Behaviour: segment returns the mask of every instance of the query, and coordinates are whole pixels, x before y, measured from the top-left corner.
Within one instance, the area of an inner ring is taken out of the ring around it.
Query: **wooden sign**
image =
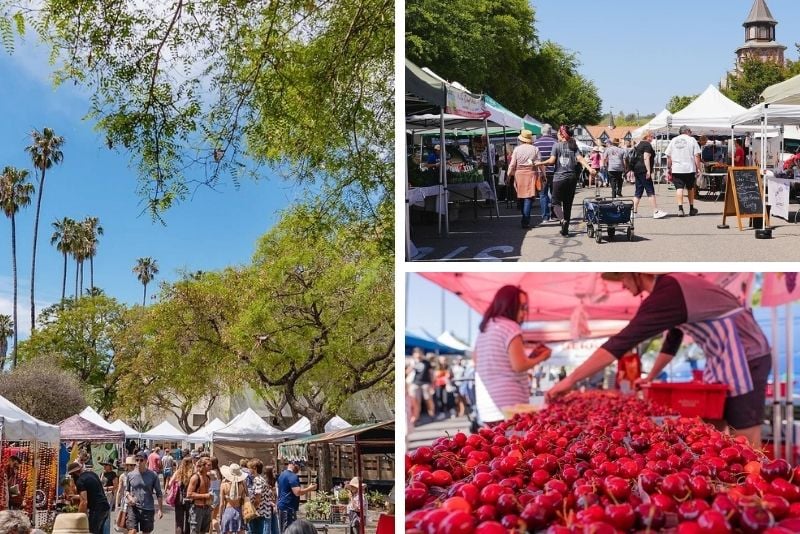
[[[732,167],[728,168],[723,216],[723,227],[728,216],[736,216],[740,231],[743,230],[742,218],[746,217],[753,218],[762,218],[764,209],[763,198],[763,188],[762,179],[759,167]]]

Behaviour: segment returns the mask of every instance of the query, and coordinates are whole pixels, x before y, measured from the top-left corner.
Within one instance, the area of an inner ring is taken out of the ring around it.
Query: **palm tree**
[[[6,216],[11,219],[12,242],[13,290],[13,354],[12,363],[15,368],[17,362],[18,330],[17,303],[18,293],[18,281],[16,255],[16,232],[15,215],[21,207],[30,205],[32,196],[35,191],[34,185],[27,182],[28,171],[7,166],[3,170],[0,176],[0,207]]]
[[[52,223],[54,229],[50,243],[56,246],[57,250],[63,254],[64,260],[62,282],[62,293],[61,300],[65,300],[65,292],[67,269],[67,257],[72,251],[74,244],[75,228],[76,222],[72,219],[68,217],[64,217]]]
[[[35,329],[35,272],[39,217],[45,179],[46,170],[59,163],[63,160],[63,153],[60,149],[64,143],[64,137],[55,135],[53,129],[45,127],[42,132],[35,130],[31,133],[32,144],[25,149],[30,155],[35,169],[41,172],[34,225],[31,279],[31,330]]]
[[[147,285],[154,277],[159,272],[157,262],[150,257],[144,257],[142,258],[138,258],[136,266],[133,268],[133,272],[137,274],[137,279],[144,285],[143,301],[143,306],[145,305],[146,299],[146,289]]]
[[[8,338],[14,334],[14,323],[11,316],[0,314],[0,370],[4,369],[8,348]]]
[[[87,246],[86,255],[89,259],[90,263],[90,288],[94,289],[93,274],[93,259],[97,252],[98,236],[103,235],[104,231],[102,226],[100,226],[98,217],[86,217],[83,222],[86,233]]]

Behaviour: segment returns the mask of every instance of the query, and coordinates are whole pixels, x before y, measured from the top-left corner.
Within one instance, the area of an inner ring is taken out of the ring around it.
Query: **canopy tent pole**
[[[761,152],[761,162],[762,160],[761,170],[763,178],[762,181],[762,203],[763,211],[762,228],[766,230],[768,228],[766,188],[766,172],[767,156],[766,152],[767,146],[767,141],[766,137],[767,133],[768,113],[768,104],[765,104],[764,109],[764,115],[762,125]]]
[[[734,124],[731,127],[731,139],[730,143],[729,148],[730,163],[731,167],[735,166],[735,154],[736,150],[734,130]]]
[[[444,217],[444,223],[445,229],[444,234],[447,238],[449,235],[449,208],[447,182],[447,155],[445,135],[445,120],[444,115],[445,111],[442,107],[440,117],[440,150],[441,154],[440,161],[440,180],[441,188],[440,203],[440,213],[439,217],[440,225],[440,234],[441,232],[441,217],[443,211]]]
[[[490,158],[491,152],[489,148],[491,144],[491,140],[489,136],[488,127],[488,120],[484,117],[484,131],[487,139],[486,154],[487,162],[489,167],[490,173],[490,183],[494,198],[494,202],[496,214],[499,220],[499,206],[498,206],[496,189],[494,179],[494,163],[491,157]]]
[[[771,345],[773,384],[773,441],[774,457],[779,460],[782,456],[781,436],[782,410],[780,392],[780,376],[778,364],[778,351],[777,347],[778,329],[778,315],[776,307],[771,307]]]
[[[786,437],[786,460],[794,465],[795,457],[793,451],[794,445],[793,394],[793,317],[791,303],[786,303],[785,308],[786,334],[787,386],[787,391],[786,395],[787,401],[786,418],[787,422]]]
[[[364,512],[363,478],[362,474],[361,457],[361,452],[358,440],[356,438],[355,443],[355,459],[357,467],[357,473],[359,484],[358,490],[359,508],[360,523],[359,526],[359,534],[365,534],[365,524],[366,518]]]
[[[409,180],[408,163],[405,166],[405,234],[406,256],[406,260],[409,261],[412,259],[412,248],[413,246],[410,233],[411,229],[410,220],[410,208],[408,196],[409,186]],[[420,166],[422,163],[422,135],[420,141]],[[412,129],[411,136],[412,142],[411,153],[413,156],[413,144],[414,134]],[[407,142],[407,135],[404,138],[404,149],[408,151]],[[413,158],[410,159],[413,163]]]
[[[505,175],[504,185],[506,188],[506,192],[505,196],[506,202],[506,209],[508,206],[509,191],[508,186],[508,178],[507,174],[509,165],[507,153],[507,148],[506,128],[503,124],[503,160],[505,167],[506,177]]]

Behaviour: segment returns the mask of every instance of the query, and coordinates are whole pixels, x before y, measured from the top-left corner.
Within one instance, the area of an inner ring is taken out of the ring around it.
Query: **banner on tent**
[[[764,277],[762,287],[762,300],[761,302],[763,306],[776,306],[798,300],[800,300],[800,289],[798,289],[798,273],[773,273],[764,273]]]
[[[447,91],[446,109],[445,112],[463,117],[475,119],[483,119],[490,116],[490,112],[486,110],[483,100],[479,97],[475,97],[470,94],[448,86]]]

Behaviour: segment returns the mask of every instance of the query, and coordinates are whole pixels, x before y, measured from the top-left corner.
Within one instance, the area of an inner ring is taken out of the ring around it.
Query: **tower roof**
[[[769,9],[766,4],[765,0],[755,0],[748,16],[742,26],[747,26],[752,24],[763,23],[777,24],[777,21],[773,17]]]

